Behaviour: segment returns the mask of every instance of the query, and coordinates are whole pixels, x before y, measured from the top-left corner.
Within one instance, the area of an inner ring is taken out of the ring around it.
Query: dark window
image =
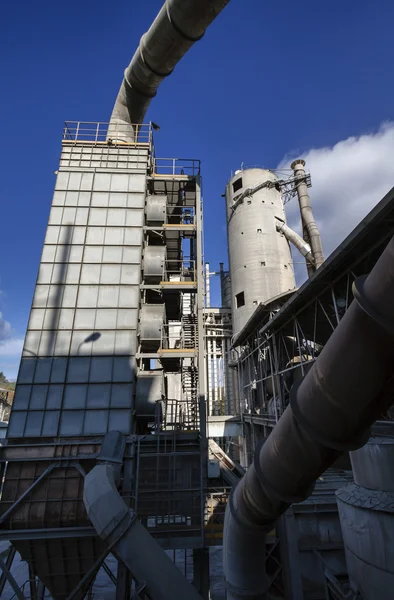
[[[241,176],[239,179],[238,179],[232,184],[233,190],[234,193],[241,189],[243,187],[242,178]]]
[[[235,295],[236,304],[236,308],[239,308],[245,305],[245,301],[244,292],[241,292]]]

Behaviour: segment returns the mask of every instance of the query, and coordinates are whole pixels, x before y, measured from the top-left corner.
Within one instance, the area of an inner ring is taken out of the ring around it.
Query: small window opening
[[[257,306],[258,302],[259,301],[255,300],[253,301],[253,305]]]
[[[242,177],[241,177],[238,179],[232,184],[233,190],[234,193],[241,189],[243,186]]]
[[[266,262],[265,261],[261,261],[261,266],[265,266],[266,264]]]
[[[245,301],[244,292],[241,292],[235,295],[236,307],[237,308],[239,308],[245,305]]]
[[[251,200],[248,200],[247,203],[249,206],[251,204]]]
[[[258,228],[257,231],[258,233],[262,233],[262,229]]]

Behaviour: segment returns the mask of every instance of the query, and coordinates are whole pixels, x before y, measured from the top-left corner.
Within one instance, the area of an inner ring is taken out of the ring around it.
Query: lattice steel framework
[[[237,364],[240,407],[244,430],[244,464],[251,464],[257,442],[273,428],[288,404],[291,385],[307,373],[346,311],[353,298],[352,285],[356,278],[369,272],[385,247],[394,229],[394,192],[392,189],[327,260],[324,264],[298,291],[259,306],[254,315],[234,341],[233,360]]]

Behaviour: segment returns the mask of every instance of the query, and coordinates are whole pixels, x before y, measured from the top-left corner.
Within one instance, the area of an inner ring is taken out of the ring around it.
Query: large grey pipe
[[[316,269],[322,265],[324,261],[324,256],[320,234],[319,230],[313,216],[308,190],[305,178],[305,161],[301,159],[297,159],[291,164],[295,177],[297,181],[296,186],[297,192],[301,215],[303,229],[306,233],[307,240],[309,241],[314,259]]]
[[[226,509],[224,533],[224,569],[228,587],[228,600],[261,600],[266,598],[269,583],[264,572],[265,533],[272,528],[275,520],[293,503],[305,499],[312,491],[315,480],[333,463],[342,451],[362,447],[368,436],[368,428],[392,403],[394,391],[394,237],[389,244],[367,278],[358,280],[354,287],[355,298],[312,368],[297,388],[292,389],[290,406],[286,410],[271,434],[256,454],[254,462],[233,492]]]
[[[133,124],[141,124],[143,120],[149,105],[163,79],[171,74],[176,65],[195,42],[201,39],[206,29],[227,4],[230,0],[167,0],[161,9],[150,28],[142,37],[138,48],[125,72],[123,81],[118,94],[112,114],[108,136],[113,139],[122,139],[126,141],[133,141],[135,134]]]
[[[121,432],[111,431],[104,438],[97,465],[86,475],[84,486],[83,500],[89,518],[101,539],[106,542],[110,551],[124,563],[141,586],[141,590],[152,600],[202,600],[196,589],[189,583],[175,564],[138,520],[136,515],[126,504],[118,491],[125,440]]]
[[[285,224],[282,220],[277,217],[274,217],[277,219],[276,223],[276,227],[277,231],[283,234],[289,242],[291,242],[304,257],[306,261],[307,265],[314,265],[315,263],[314,258],[312,254],[310,245],[299,235],[295,231]]]

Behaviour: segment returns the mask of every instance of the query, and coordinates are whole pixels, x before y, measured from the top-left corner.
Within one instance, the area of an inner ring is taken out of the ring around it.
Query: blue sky
[[[342,140],[366,134],[375,141],[380,125],[394,120],[393,39],[394,5],[390,0],[317,2],[310,0],[290,1],[232,0],[223,12],[162,86],[147,115],[161,127],[155,138],[157,155],[201,158],[204,182],[206,257],[215,269],[221,260],[227,262],[222,191],[231,171],[244,164],[276,167],[287,155],[308,154],[313,149],[333,149]],[[2,248],[0,256],[0,370],[15,378],[19,359],[18,350],[25,331],[47,220],[60,150],[61,129],[65,120],[105,121],[109,118],[122,76],[143,32],[147,29],[160,8],[163,0],[138,1],[70,0],[66,3],[38,2],[6,2],[1,10],[0,63],[3,85],[0,101],[2,120],[0,153],[2,172],[0,180]],[[354,147],[346,146],[345,155],[354,153]],[[339,155],[340,164],[344,164],[343,154]],[[392,176],[387,166],[387,179]]]

